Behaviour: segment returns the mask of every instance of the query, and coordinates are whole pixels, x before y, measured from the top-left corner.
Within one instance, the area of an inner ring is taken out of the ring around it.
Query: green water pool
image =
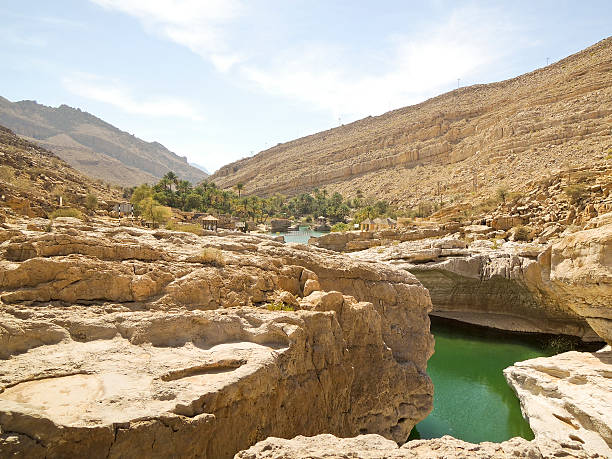
[[[516,362],[542,356],[549,356],[553,353],[544,349],[538,337],[504,333],[479,327],[467,327],[452,321],[440,320],[433,318],[431,330],[435,337],[435,353],[428,362],[428,372],[434,383],[434,408],[431,414],[413,429],[411,437],[427,439],[450,435],[468,442],[479,442],[486,441],[501,442],[517,436],[532,440],[533,434],[528,424],[522,417],[518,399],[503,377],[502,370]]]

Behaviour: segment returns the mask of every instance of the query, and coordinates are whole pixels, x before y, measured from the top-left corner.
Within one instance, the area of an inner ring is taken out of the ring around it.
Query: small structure
[[[377,218],[373,220],[367,219],[361,222],[360,227],[360,231],[375,231],[389,229],[395,229],[397,226],[397,221],[391,218]]]
[[[134,207],[132,203],[125,201],[115,204],[113,211],[114,210],[119,216],[120,217],[131,216],[133,215]]]
[[[201,219],[203,229],[211,231],[217,231],[218,223],[218,219],[211,215],[209,215]]]
[[[360,223],[360,230],[363,231],[372,231],[373,222],[368,218],[367,218]]]
[[[235,223],[235,229],[238,231],[245,233],[248,231],[248,227],[247,223],[242,221],[239,221]]]
[[[327,220],[324,216],[320,216],[317,218],[317,222],[314,229],[317,231],[323,232],[330,231],[331,229],[330,225],[328,224]]]

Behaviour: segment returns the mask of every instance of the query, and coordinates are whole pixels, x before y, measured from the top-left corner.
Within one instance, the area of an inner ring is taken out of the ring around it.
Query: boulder
[[[538,358],[517,363],[504,370],[505,377],[518,396],[523,414],[528,421],[538,441],[549,444],[543,451],[547,457],[559,456],[558,451],[567,450],[572,457],[612,457],[612,352],[608,347],[607,351],[594,353],[569,352],[547,358]]]

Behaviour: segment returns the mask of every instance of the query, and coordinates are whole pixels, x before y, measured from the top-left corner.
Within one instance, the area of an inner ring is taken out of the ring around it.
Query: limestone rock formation
[[[587,320],[593,329],[610,344],[612,344],[612,213],[600,216],[599,221],[595,222],[596,227],[571,234],[563,238],[552,246],[550,278],[556,289],[561,292],[562,301]]]
[[[600,340],[582,316],[560,300],[560,296],[550,282],[550,248],[544,244],[505,242],[495,249],[493,242],[477,240],[468,246],[464,240],[452,236],[439,239],[425,239],[351,253],[352,258],[373,262],[381,262],[402,268],[412,273],[429,289],[433,305],[433,315],[505,330],[550,333],[560,333],[577,336],[585,340]]]
[[[528,420],[538,442],[546,441],[547,445],[543,450],[546,457],[554,457],[557,451],[565,450],[573,457],[612,457],[612,352],[609,347],[603,352],[589,353],[569,352],[548,358],[539,358],[517,363],[503,371],[504,375],[519,397],[523,414]]]
[[[539,459],[544,457],[536,445],[521,438],[514,438],[506,442],[498,444],[487,442],[476,444],[467,443],[449,436],[436,439],[411,441],[400,447],[395,443],[377,435],[363,435],[353,438],[339,438],[329,434],[312,437],[299,436],[289,440],[278,438],[269,438],[240,453],[236,454],[235,459],[333,459],[356,458],[365,459],[396,458],[415,459],[419,458],[436,459],[456,458],[483,459],[527,458],[534,459]]]
[[[470,193],[476,188],[477,197],[491,197],[501,184],[513,191],[523,190],[534,177],[557,168],[583,167],[586,163],[592,168],[605,163],[612,137],[609,127],[612,117],[612,81],[609,76],[612,59],[612,38],[607,38],[583,51],[551,65],[513,79],[491,84],[461,88],[420,103],[275,146],[256,155],[224,166],[211,177],[223,189],[243,182],[246,194],[271,195],[275,193],[292,194],[323,187],[353,197],[360,189],[366,196],[410,207],[422,201],[437,202],[440,192],[449,197]]]
[[[431,411],[433,388],[425,366],[434,349],[428,315],[431,305],[428,293],[411,274],[383,265],[373,265],[306,245],[287,246],[269,237],[224,233],[202,237],[187,233],[116,226],[94,220],[58,219],[47,233],[27,229],[30,219],[5,222],[7,234],[0,248],[0,457],[170,457],[178,451],[181,457],[226,458],[269,436],[315,435],[329,432],[343,437],[374,432],[399,442],[405,441],[412,427]]]

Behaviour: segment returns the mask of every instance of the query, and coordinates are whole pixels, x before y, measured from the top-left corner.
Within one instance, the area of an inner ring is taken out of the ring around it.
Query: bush
[[[347,231],[350,229],[350,225],[347,224],[342,222],[338,222],[331,227],[331,231],[334,232],[342,232]]]
[[[581,184],[573,184],[575,185],[570,185],[566,187],[564,191],[565,193],[573,204],[577,203],[581,200],[588,194],[588,190],[586,186]]]
[[[505,203],[508,196],[508,192],[507,188],[503,187],[499,187],[496,192],[496,195],[499,201]]]
[[[10,183],[14,181],[15,175],[14,169],[12,167],[5,165],[1,166],[0,167],[0,179],[4,181]]]
[[[93,211],[97,209],[98,205],[98,199],[96,195],[92,193],[90,193],[86,196],[85,205],[85,206],[88,210]]]
[[[575,350],[579,348],[580,343],[580,339],[576,337],[564,335],[559,335],[550,338],[544,345],[544,349],[550,353],[557,354]]]
[[[273,301],[275,302],[265,304],[264,306],[267,310],[274,311],[295,311],[294,307],[290,306],[291,305],[286,305],[281,301]]]
[[[202,250],[200,254],[200,262],[219,266],[223,266],[225,263],[224,257],[222,251],[215,248],[207,247]]]
[[[522,225],[518,226],[513,228],[514,241],[529,241],[530,232],[528,228]]]
[[[77,209],[71,208],[62,208],[56,210],[49,214],[49,219],[54,219],[58,217],[69,217],[78,218],[82,220],[84,219],[82,212]]]

